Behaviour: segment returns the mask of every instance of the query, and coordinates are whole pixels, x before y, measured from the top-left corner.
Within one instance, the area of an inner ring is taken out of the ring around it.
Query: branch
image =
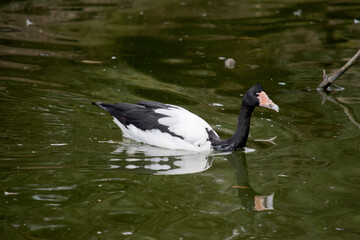
[[[334,81],[347,71],[352,65],[354,65],[359,58],[360,56],[360,50],[358,50],[356,54],[340,69],[336,71],[336,72],[329,76],[327,75],[325,70],[323,70],[323,81],[319,84],[318,89],[322,89],[326,91],[332,91],[328,89]]]

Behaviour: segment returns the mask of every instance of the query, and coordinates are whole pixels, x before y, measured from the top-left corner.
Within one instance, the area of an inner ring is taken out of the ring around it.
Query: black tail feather
[[[113,104],[109,104],[101,102],[92,102],[92,105],[95,105],[110,113],[111,115],[112,113],[113,107],[112,109]]]

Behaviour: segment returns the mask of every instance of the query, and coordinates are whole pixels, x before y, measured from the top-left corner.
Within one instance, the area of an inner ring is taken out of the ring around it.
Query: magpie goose
[[[141,101],[135,104],[125,103],[117,103],[113,104],[98,102],[93,104],[98,106],[108,112],[113,116],[113,120],[121,129],[124,136],[133,140],[160,147],[172,149],[178,149],[196,151],[212,150],[223,151],[229,151],[244,148],[248,138],[252,113],[257,106],[273,109],[278,112],[279,108],[267,95],[260,84],[261,83],[257,83],[246,92],[243,98],[236,131],[229,139],[222,140],[209,124],[198,116],[181,107],[173,105],[150,101]]]

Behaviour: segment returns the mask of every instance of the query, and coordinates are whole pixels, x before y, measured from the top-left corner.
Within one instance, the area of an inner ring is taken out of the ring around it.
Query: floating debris
[[[33,22],[28,19],[26,19],[26,27],[27,27],[34,24],[34,22]]]
[[[354,24],[359,24],[360,22],[360,20],[358,19],[354,19]]]
[[[182,58],[166,58],[164,59],[160,59],[161,62],[168,64],[186,64],[191,63],[191,60],[190,59]]]
[[[112,56],[111,59],[114,60],[118,58],[116,56]]]
[[[211,103],[210,106],[212,106],[223,107],[224,105],[220,103]]]
[[[66,143],[56,143],[52,144],[49,145],[53,146],[64,146],[68,144]]]
[[[20,193],[14,192],[10,192],[4,191],[4,195],[6,196],[11,195],[17,195]]]
[[[300,17],[302,16],[302,11],[303,10],[299,9],[293,12],[294,17],[295,16]]]
[[[269,139],[256,139],[253,141],[262,142],[268,142],[274,145],[278,145],[273,141],[278,137],[276,136],[274,137],[273,137]]]
[[[235,60],[231,58],[228,58],[225,62],[225,67],[229,69],[234,69],[235,68],[235,64],[236,64]]]
[[[285,86],[287,84],[284,82],[278,82],[278,86],[279,85]]]
[[[80,62],[84,63],[93,64],[101,64],[104,62],[100,61],[87,60],[83,60]]]

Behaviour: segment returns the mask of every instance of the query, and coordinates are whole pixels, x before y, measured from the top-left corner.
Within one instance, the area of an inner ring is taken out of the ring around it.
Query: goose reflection
[[[162,175],[172,175],[189,174],[203,172],[210,168],[215,157],[220,157],[228,160],[235,171],[236,179],[236,184],[232,186],[237,192],[242,205],[245,209],[258,211],[269,210],[273,210],[273,202],[274,194],[266,195],[262,195],[256,192],[251,186],[249,181],[246,157],[246,152],[251,152],[254,150],[248,149],[244,151],[239,151],[223,153],[205,152],[197,152],[180,150],[164,149],[149,145],[124,140],[112,153],[114,157],[110,159],[112,168],[120,168],[124,171],[128,171],[134,173],[138,173]]]
[[[242,205],[245,209],[259,211],[270,210],[274,210],[273,203],[274,193],[267,195],[261,195],[254,190],[251,186],[249,182],[248,172],[247,168],[246,155],[243,151],[237,151],[225,156],[226,158],[235,170],[237,184],[232,187],[235,189],[237,189],[238,195]]]
[[[197,152],[181,150],[164,149],[154,146],[131,142],[123,141],[121,146],[118,146],[117,149],[112,152],[116,158],[112,158],[111,161],[113,163],[112,167],[115,168],[119,167],[137,173],[147,173],[159,175],[173,175],[197,173],[204,171],[210,168],[215,156],[211,151],[205,152]]]

